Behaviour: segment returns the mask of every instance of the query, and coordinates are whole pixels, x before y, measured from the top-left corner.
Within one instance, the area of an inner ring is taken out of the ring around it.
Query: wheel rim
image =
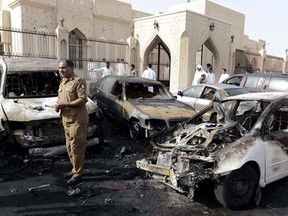
[[[248,199],[252,196],[254,188],[254,180],[251,175],[247,172],[239,172],[231,179],[230,184],[230,188],[231,194],[234,198],[243,200],[244,199]]]

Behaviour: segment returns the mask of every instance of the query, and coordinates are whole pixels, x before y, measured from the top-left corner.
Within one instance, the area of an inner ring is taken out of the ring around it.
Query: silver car
[[[188,88],[183,91],[179,91],[176,96],[178,100],[189,105],[198,112],[204,108],[210,105],[215,98],[219,100],[221,100],[227,97],[242,94],[249,93],[249,91],[244,88],[243,88],[236,86],[225,84],[220,83],[214,84],[200,84],[192,86]]]

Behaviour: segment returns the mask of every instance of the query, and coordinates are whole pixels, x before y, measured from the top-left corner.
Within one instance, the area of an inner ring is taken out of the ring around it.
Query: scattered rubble
[[[35,186],[37,187],[32,187],[28,188],[29,193],[30,192],[34,192],[33,191],[45,188],[52,186],[49,184],[43,184],[45,185]]]
[[[106,204],[110,203],[114,203],[115,201],[113,199],[109,198],[105,198],[104,203]]]
[[[72,196],[79,195],[81,192],[80,188],[76,187],[78,188],[71,188],[73,187],[69,188],[68,192],[67,190],[67,195],[70,196]]]

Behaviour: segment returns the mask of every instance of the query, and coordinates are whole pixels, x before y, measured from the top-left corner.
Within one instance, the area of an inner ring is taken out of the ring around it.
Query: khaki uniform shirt
[[[60,102],[71,102],[79,98],[83,99],[87,103],[86,83],[84,80],[76,76],[75,76],[68,79],[64,77],[61,81],[58,92],[58,98]],[[88,123],[88,115],[87,110],[85,104],[79,107],[66,107],[63,109],[61,109],[61,115],[63,120],[63,124],[75,122],[76,123]]]

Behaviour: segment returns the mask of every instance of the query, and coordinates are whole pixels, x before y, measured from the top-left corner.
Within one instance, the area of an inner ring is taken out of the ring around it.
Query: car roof
[[[4,61],[7,67],[9,72],[17,72],[22,71],[20,72],[31,71],[58,71],[58,63],[57,59],[36,58],[26,57],[2,57],[1,60]]]
[[[223,90],[228,89],[245,89],[245,88],[233,85],[221,83],[213,83],[209,84],[199,84],[194,86],[205,86],[212,87],[216,89],[225,89]]]
[[[288,74],[284,74],[279,72],[256,72],[252,73],[249,73],[235,74],[226,79],[229,79],[230,77],[241,76],[257,76],[255,77],[260,76],[275,77],[288,77]]]
[[[140,77],[132,76],[125,76],[113,75],[109,75],[104,77],[106,79],[111,78],[115,78],[120,81],[123,81],[131,83],[137,83],[141,82],[139,83],[155,84],[159,85],[159,84],[163,85],[162,83],[154,80],[144,78]]]
[[[288,96],[288,92],[257,92],[253,93],[250,93],[233,96],[228,97],[222,100],[224,103],[224,101],[237,100],[253,100],[270,101],[268,102],[272,101],[277,98],[283,96]]]

